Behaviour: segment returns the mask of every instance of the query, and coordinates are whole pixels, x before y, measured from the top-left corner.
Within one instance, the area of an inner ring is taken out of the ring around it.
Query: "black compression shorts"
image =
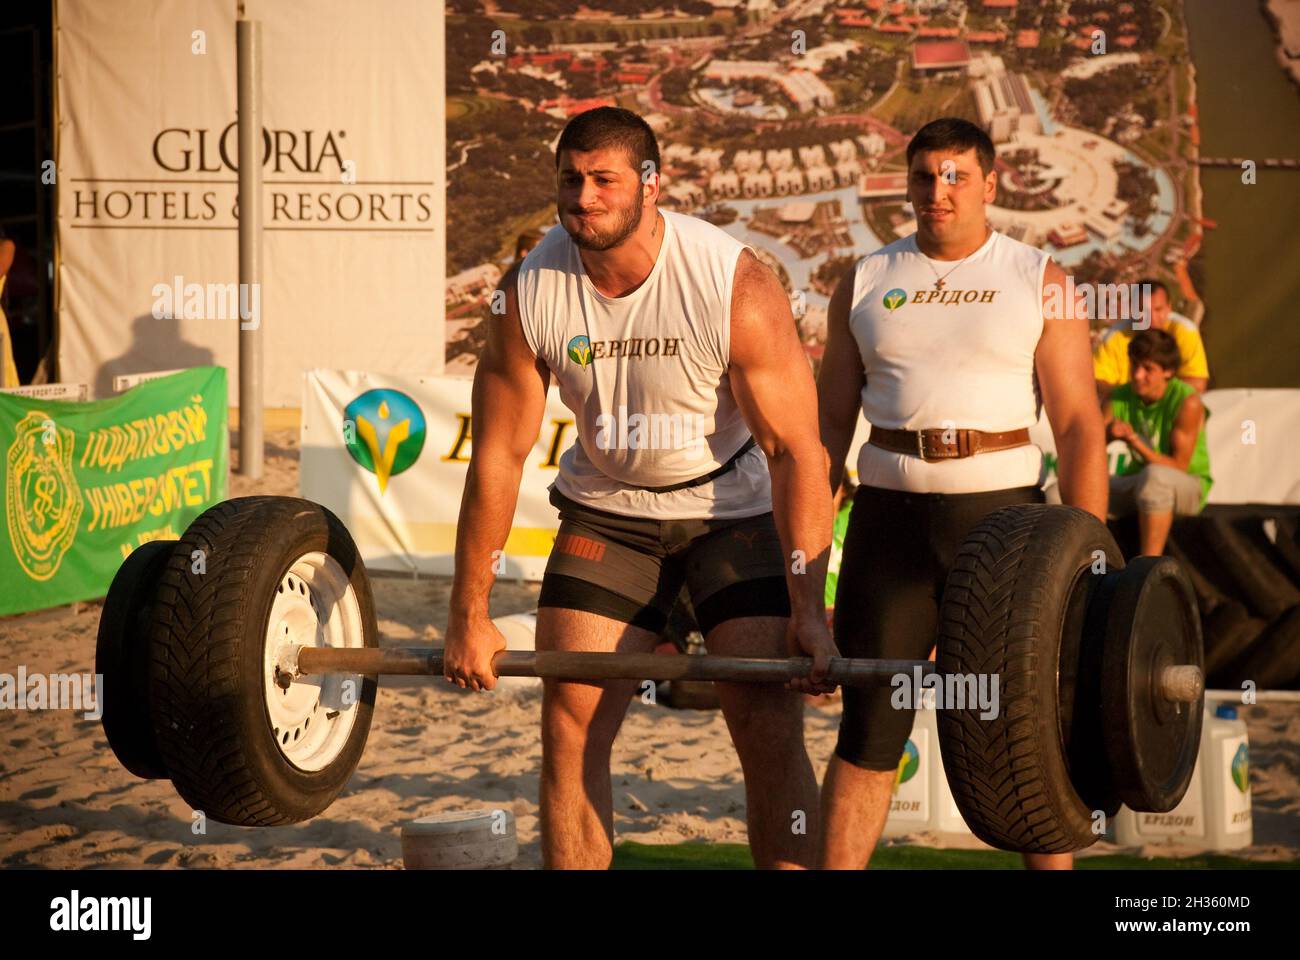
[[[660,633],[685,582],[701,632],[707,637],[712,628],[729,619],[761,616],[790,617],[789,593],[784,574],[783,552],[772,512],[739,519],[699,519],[666,520],[622,515],[588,508],[552,489],[549,501],[559,509],[561,523],[545,570],[538,607],[559,607],[591,612]]]
[[[857,490],[844,540],[834,614],[834,635],[843,657],[927,660],[936,642],[939,606],[947,573],[966,535],[987,513],[1007,505],[1044,502],[1043,492],[1035,486],[966,494],[909,493],[865,486]],[[843,710],[836,753],[841,759],[867,770],[895,770],[911,730],[915,710],[893,708],[890,687],[843,687]]]

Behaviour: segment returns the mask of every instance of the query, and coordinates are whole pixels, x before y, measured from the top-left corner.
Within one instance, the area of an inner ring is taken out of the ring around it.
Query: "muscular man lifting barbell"
[[[536,639],[539,651],[650,651],[685,580],[710,652],[767,657],[803,652],[817,659],[814,677],[789,689],[719,683],[719,699],[744,770],[751,846],[758,866],[811,866],[814,855],[816,783],[804,746],[800,692],[815,690],[835,649],[824,621],[823,587],[830,540],[830,497],[816,425],[814,384],[781,283],[746,246],[705,221],[658,210],[659,159],[653,131],[630,111],[600,107],[571,119],[557,145],[557,209],[561,221],[503,282],[506,311],[494,319],[473,390],[473,448],[457,530],[455,574],[446,639],[445,676],[475,690],[494,686],[492,658],[506,643],[487,616],[494,552],[506,546],[524,462],[539,432],[551,376],[577,420],[578,441],[562,456],[551,498],[562,519],[541,587]],[[606,867],[612,856],[611,748],[636,682],[573,683],[547,679],[543,691],[541,817],[544,861],[551,867]],[[802,810],[807,832],[790,830]]]

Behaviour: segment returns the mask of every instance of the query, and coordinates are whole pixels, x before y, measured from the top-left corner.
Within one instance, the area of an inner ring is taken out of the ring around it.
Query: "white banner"
[[[441,376],[410,378],[355,372],[312,370],[304,378],[300,495],[331,508],[351,531],[368,566],[379,569],[446,575],[452,573],[456,528],[472,443],[470,425],[472,380]],[[1300,430],[1300,390],[1233,390],[1208,393],[1213,503],[1300,503],[1300,474],[1294,445],[1288,459],[1282,439]],[[573,417],[551,387],[541,432],[525,464],[512,529],[501,558],[500,576],[537,580],[542,576],[558,524],[557,510],[549,503],[548,487],[557,475],[559,455],[577,439]],[[856,480],[857,451],[870,433],[866,421],[861,419],[848,456],[849,474]],[[1044,418],[1030,433],[1045,451],[1054,455],[1054,441]],[[1243,441],[1243,423],[1254,422],[1257,442]],[[1111,469],[1115,470],[1117,445],[1112,443]]]
[[[443,370],[445,255],[445,75],[443,5],[422,0],[387,0],[370,6],[347,0],[243,0],[247,18],[261,21],[263,158],[263,288],[244,292],[245,318],[260,306],[266,407],[297,406],[303,370],[347,364],[413,375]],[[96,396],[108,396],[115,374],[218,363],[237,375],[239,316],[237,229],[236,4],[227,0],[58,0],[56,9],[59,340],[61,379],[89,382]]]
[[[370,568],[446,575],[453,571],[455,532],[470,453],[471,380],[441,376],[409,378],[354,372],[311,370],[304,381],[300,476],[300,495],[331,508],[347,526]],[[503,552],[499,576],[540,581],[559,520],[546,490],[557,474],[559,456],[576,438],[573,415],[561,403],[557,388],[550,389],[542,430],[525,464],[512,529]]]

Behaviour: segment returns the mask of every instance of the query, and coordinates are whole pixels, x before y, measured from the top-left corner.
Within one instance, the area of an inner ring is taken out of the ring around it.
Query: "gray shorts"
[[[1201,510],[1201,486],[1199,477],[1162,464],[1147,465],[1138,473],[1125,476],[1111,476],[1109,510],[1111,516],[1122,517],[1137,513],[1174,513],[1178,515],[1195,515]]]
[[[538,605],[589,611],[655,632],[661,632],[685,583],[698,623],[704,634],[728,619],[758,616],[790,617],[790,609],[782,547],[772,511],[746,518],[663,520],[621,515],[585,507],[552,488],[549,501],[559,509],[561,523],[546,567]]]

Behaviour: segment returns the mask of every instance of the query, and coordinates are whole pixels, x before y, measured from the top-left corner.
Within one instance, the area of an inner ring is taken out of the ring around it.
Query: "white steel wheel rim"
[[[346,573],[335,559],[318,550],[299,556],[280,579],[266,626],[263,655],[264,695],[269,722],[278,751],[292,765],[308,773],[321,770],[337,759],[347,744],[357,718],[364,679],[360,674],[302,675],[286,689],[276,683],[277,654],[288,645],[323,648],[362,648],[366,643],[359,601]]]

